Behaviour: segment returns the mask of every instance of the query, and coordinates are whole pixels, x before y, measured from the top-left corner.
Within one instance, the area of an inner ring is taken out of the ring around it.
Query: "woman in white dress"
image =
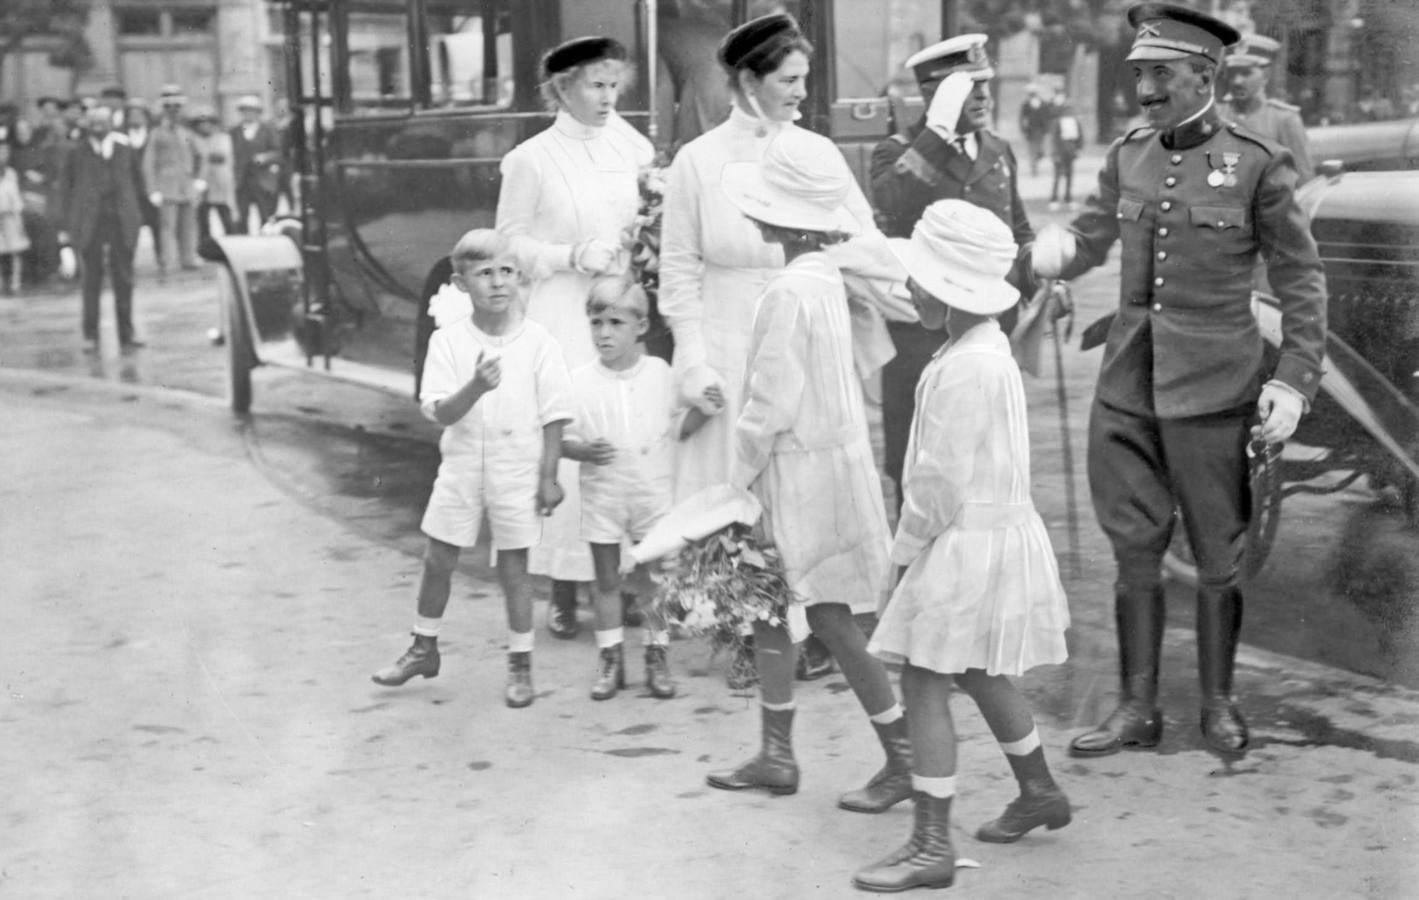
[[[880,812],[910,796],[910,745],[906,722],[883,663],[867,652],[867,641],[853,614],[872,611],[885,593],[889,571],[889,538],[882,491],[869,438],[862,390],[855,369],[849,308],[842,275],[823,249],[861,227],[843,205],[855,182],[842,156],[832,145],[808,133],[796,130],[778,135],[761,162],[741,162],[725,166],[723,191],[766,240],[781,246],[787,262],[760,296],[748,337],[748,364],[742,383],[743,404],[734,426],[735,451],[727,481],[735,487],[752,490],[763,506],[763,534],[780,553],[788,582],[795,595],[784,626],[754,622],[755,655],[760,684],[762,750],[736,769],[709,774],[708,784],[724,790],[763,788],[782,795],[797,790],[798,773],[791,742],[795,645],[812,630],[832,652],[886,750],[887,764],[865,787],[841,796],[839,807],[860,812]]]
[[[728,120],[681,148],[671,166],[667,180],[660,266],[659,308],[674,336],[674,366],[682,386],[682,396],[715,417],[691,438],[677,445],[674,497],[679,501],[707,487],[725,483],[734,452],[734,424],[742,403],[741,388],[752,323],[759,295],[785,264],[782,246],[763,241],[758,231],[732,203],[719,182],[726,163],[760,161],[774,138],[785,132],[821,142],[825,151],[841,155],[831,141],[793,124],[806,93],[812,48],[790,15],[776,14],[756,18],[731,31],[720,45],[719,58],[731,81],[733,104]],[[844,203],[862,227],[858,238],[828,248],[828,254],[841,269],[851,268],[863,275],[884,275],[864,268],[863,263],[884,258],[893,278],[900,281],[882,235],[874,227],[870,205],[854,180]],[[722,412],[705,407],[700,399],[707,384],[720,386],[726,403]],[[732,687],[751,685],[752,673],[730,672]]]
[[[623,247],[623,236],[639,210],[639,173],[653,161],[653,146],[614,110],[629,73],[625,47],[611,37],[584,37],[567,41],[545,54],[542,61],[543,95],[556,113],[553,125],[509,151],[501,163],[502,183],[496,215],[496,228],[509,237],[523,273],[531,280],[527,316],[548,330],[559,343],[570,370],[597,359],[584,309],[593,276],[625,272],[629,258]],[[567,498],[544,524],[542,542],[530,552],[529,571],[554,579],[548,627],[557,637],[574,638],[579,630],[575,612],[577,582],[589,582],[594,575],[588,546],[582,539],[577,463],[563,459],[558,478]]]

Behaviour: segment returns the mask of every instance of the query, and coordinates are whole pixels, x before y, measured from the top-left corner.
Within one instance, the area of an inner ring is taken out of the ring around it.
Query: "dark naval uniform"
[[[1246,448],[1260,390],[1268,378],[1281,382],[1311,401],[1319,386],[1326,325],[1325,280],[1307,221],[1293,198],[1297,177],[1289,150],[1241,126],[1225,122],[1214,107],[1167,133],[1140,127],[1112,145],[1100,174],[1098,191],[1072,225],[1079,251],[1062,275],[1070,279],[1101,263],[1116,239],[1122,246],[1120,306],[1110,327],[1090,421],[1088,470],[1095,511],[1114,548],[1118,569],[1116,599],[1124,693],[1155,697],[1163,619],[1160,565],[1174,526],[1174,507],[1180,508],[1199,567],[1198,653],[1204,700],[1228,696],[1242,605],[1237,586],[1250,507]],[[1263,369],[1263,341],[1250,305],[1252,271],[1259,252],[1267,261],[1272,290],[1282,305],[1282,344],[1274,372]],[[1084,734],[1071,749],[1081,755],[1116,750]],[[1142,732],[1155,742],[1161,719]]]
[[[1221,113],[1223,119],[1243,125],[1250,131],[1279,144],[1290,150],[1299,177],[1298,183],[1305,183],[1315,175],[1309,154],[1305,126],[1300,116],[1299,107],[1274,98],[1266,98],[1264,102],[1256,111],[1249,113],[1243,112],[1230,105],[1224,106]]]
[[[887,236],[907,238],[929,204],[944,199],[962,199],[993,212],[1010,227],[1021,255],[1007,280],[1028,295],[1033,293],[1033,279],[1028,262],[1028,248],[1035,238],[1018,191],[1018,164],[1008,142],[986,130],[976,132],[976,159],[927,127],[922,120],[902,134],[896,134],[874,147],[870,168],[870,195],[878,228]],[[889,323],[889,329],[897,354],[883,369],[882,386],[886,474],[898,484],[898,505],[901,501],[900,484],[917,383],[926,364],[946,338],[945,332],[928,330],[915,323]],[[1001,316],[1002,327],[1009,333],[1015,316],[1013,310]]]

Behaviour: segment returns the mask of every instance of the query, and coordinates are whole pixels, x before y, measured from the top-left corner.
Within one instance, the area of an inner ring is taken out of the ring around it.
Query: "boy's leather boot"
[[[674,697],[677,689],[669,670],[667,648],[662,645],[650,644],[645,649],[645,680],[647,689],[655,699],[668,699]]]
[[[599,653],[597,679],[591,690],[591,698],[595,700],[605,700],[615,697],[619,689],[625,688],[625,679],[623,645],[618,643],[601,649]]]
[[[439,673],[441,661],[437,645],[437,637],[414,634],[414,642],[393,665],[382,668],[371,676],[371,681],[384,686],[400,686],[412,678],[420,675],[426,678],[436,677]]]
[[[534,699],[534,693],[531,676],[531,652],[508,652],[508,675],[505,696],[506,706],[513,708],[522,708],[531,705]]]
[[[580,626],[577,620],[577,582],[554,580],[552,584],[548,612],[547,628],[556,638],[568,640],[573,639],[580,633]]]

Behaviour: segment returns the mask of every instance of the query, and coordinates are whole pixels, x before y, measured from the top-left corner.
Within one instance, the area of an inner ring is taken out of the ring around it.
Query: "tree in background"
[[[49,38],[49,63],[56,67],[69,69],[76,75],[92,65],[92,54],[84,33],[88,18],[90,5],[89,0],[0,0],[0,97],[5,93],[3,81],[5,58],[19,51],[27,40],[33,38]]]

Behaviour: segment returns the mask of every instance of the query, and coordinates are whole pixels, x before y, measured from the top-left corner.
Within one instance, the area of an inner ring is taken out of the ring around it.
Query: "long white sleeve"
[[[509,238],[518,264],[528,278],[535,281],[543,279],[554,273],[571,269],[571,244],[546,242],[531,236],[536,229],[541,188],[545,176],[533,150],[520,146],[509,152],[503,159],[500,167],[502,179],[495,219],[497,229]]]
[[[670,325],[675,342],[676,365],[682,372],[705,364],[706,358],[702,327],[703,309],[702,280],[705,266],[702,251],[700,196],[703,189],[688,153],[681,152],[671,166],[668,175],[664,201],[660,274],[659,310]]]
[[[965,498],[965,490],[974,478],[979,448],[989,446],[989,420],[993,404],[999,402],[989,389],[990,371],[967,365],[947,365],[935,371],[928,369],[925,377],[930,378],[914,417],[911,450],[904,469],[904,499],[892,552],[893,563],[906,567],[952,522]]]
[[[805,363],[808,347],[807,332],[803,325],[803,309],[799,298],[791,292],[772,288],[761,299],[754,327],[755,335],[754,347],[748,362],[744,404],[735,425],[736,455],[729,480],[736,487],[747,488],[767,465],[778,435],[792,428],[798,416],[807,380]]]

